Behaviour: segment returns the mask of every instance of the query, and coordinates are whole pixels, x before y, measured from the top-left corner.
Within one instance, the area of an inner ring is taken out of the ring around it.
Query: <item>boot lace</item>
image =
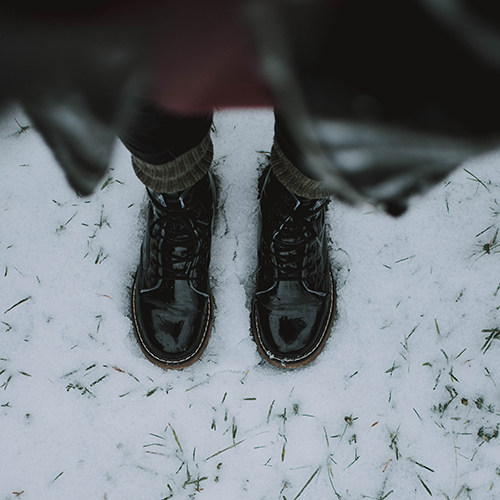
[[[322,214],[327,203],[325,200],[318,200],[313,203],[305,202],[298,202],[291,215],[278,217],[272,223],[273,230],[268,243],[264,237],[265,251],[268,255],[269,261],[276,269],[279,280],[295,281],[314,276],[320,280],[324,275],[323,270],[321,249],[313,246],[321,246],[321,240],[323,227],[318,221]]]
[[[180,206],[176,207],[161,208],[161,217],[156,218],[149,228],[153,268],[158,278],[175,279],[190,279],[193,271],[202,261],[201,257],[207,245],[206,239],[201,235],[205,232],[201,226],[208,224],[199,219],[199,210],[189,209]]]

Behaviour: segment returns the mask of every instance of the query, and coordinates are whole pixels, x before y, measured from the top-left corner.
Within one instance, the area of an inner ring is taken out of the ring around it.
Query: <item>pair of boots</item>
[[[276,150],[273,150],[271,165],[264,173],[260,182],[260,202],[261,220],[258,256],[259,260],[256,288],[252,303],[251,322],[253,337],[262,356],[273,365],[284,368],[295,368],[307,364],[316,358],[323,348],[331,330],[335,306],[335,286],[329,262],[325,229],[325,214],[328,198],[308,198],[290,191],[278,179],[275,174]],[[200,358],[208,342],[213,322],[214,306],[209,277],[210,252],[215,206],[215,188],[211,173],[207,172],[201,179],[185,189],[172,193],[160,193],[148,188],[151,201],[139,265],[132,295],[132,308],[134,328],[142,350],[149,360],[165,369],[188,367]]]

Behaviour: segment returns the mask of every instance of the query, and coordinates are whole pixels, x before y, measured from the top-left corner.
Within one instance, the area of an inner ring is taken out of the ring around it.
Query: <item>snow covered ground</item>
[[[249,300],[256,261],[257,177],[271,147],[273,120],[270,111],[221,112],[215,116],[215,169],[221,188],[212,264],[213,286],[217,309],[211,341],[201,360],[186,370],[165,372],[147,361],[136,344],[130,319],[130,291],[138,258],[144,219],[144,189],[131,170],[129,153],[118,143],[108,178],[91,199],[78,198],[67,185],[49,150],[37,134],[21,111],[13,109],[0,122],[1,165],[0,212],[0,499],[210,499],[417,499],[434,498],[487,500],[500,498],[499,428],[500,422],[500,254],[500,203],[500,153],[470,160],[425,197],[414,200],[407,214],[396,220],[367,207],[351,208],[334,201],[330,204],[331,256],[338,283],[338,311],[332,334],[322,355],[310,366],[287,372],[262,362],[249,333]]]

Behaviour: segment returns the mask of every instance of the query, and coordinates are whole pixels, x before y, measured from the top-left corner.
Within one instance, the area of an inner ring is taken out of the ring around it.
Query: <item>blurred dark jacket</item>
[[[91,1],[76,7],[49,0],[37,7],[2,7],[0,14],[0,104],[19,99],[55,154],[76,190],[88,195],[105,172],[115,133],[127,127],[134,107],[144,95],[171,112],[185,115],[205,113],[215,107],[273,106],[278,109],[313,176],[325,182],[335,194],[351,202],[367,200],[386,205],[403,203],[413,194],[438,181],[469,156],[498,145],[500,62],[500,15],[487,0],[310,0],[303,2],[289,0]]]

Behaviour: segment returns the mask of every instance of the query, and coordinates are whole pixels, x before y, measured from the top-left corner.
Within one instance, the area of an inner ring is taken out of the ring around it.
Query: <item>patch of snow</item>
[[[0,499],[56,498],[125,500],[140,498],[295,498],[306,487],[300,498],[424,498],[428,496],[485,500],[498,498],[499,365],[500,339],[495,337],[500,306],[499,248],[494,237],[499,226],[499,152],[471,159],[425,196],[413,200],[407,213],[396,220],[367,207],[353,208],[333,200],[328,210],[332,263],[337,281],[337,313],[330,340],[317,360],[305,368],[288,371],[273,367],[260,358],[250,333],[250,299],[257,259],[258,175],[272,144],[273,118],[269,110],[218,112],[215,118],[215,167],[220,196],[213,246],[212,279],[217,309],[211,341],[201,360],[186,370],[165,372],[146,360],[137,345],[130,320],[130,294],[144,227],[145,191],[131,169],[129,153],[117,143],[108,178],[91,198],[77,198],[34,128],[18,131],[29,122],[17,108],[4,115],[0,127],[2,181],[0,204]]]

